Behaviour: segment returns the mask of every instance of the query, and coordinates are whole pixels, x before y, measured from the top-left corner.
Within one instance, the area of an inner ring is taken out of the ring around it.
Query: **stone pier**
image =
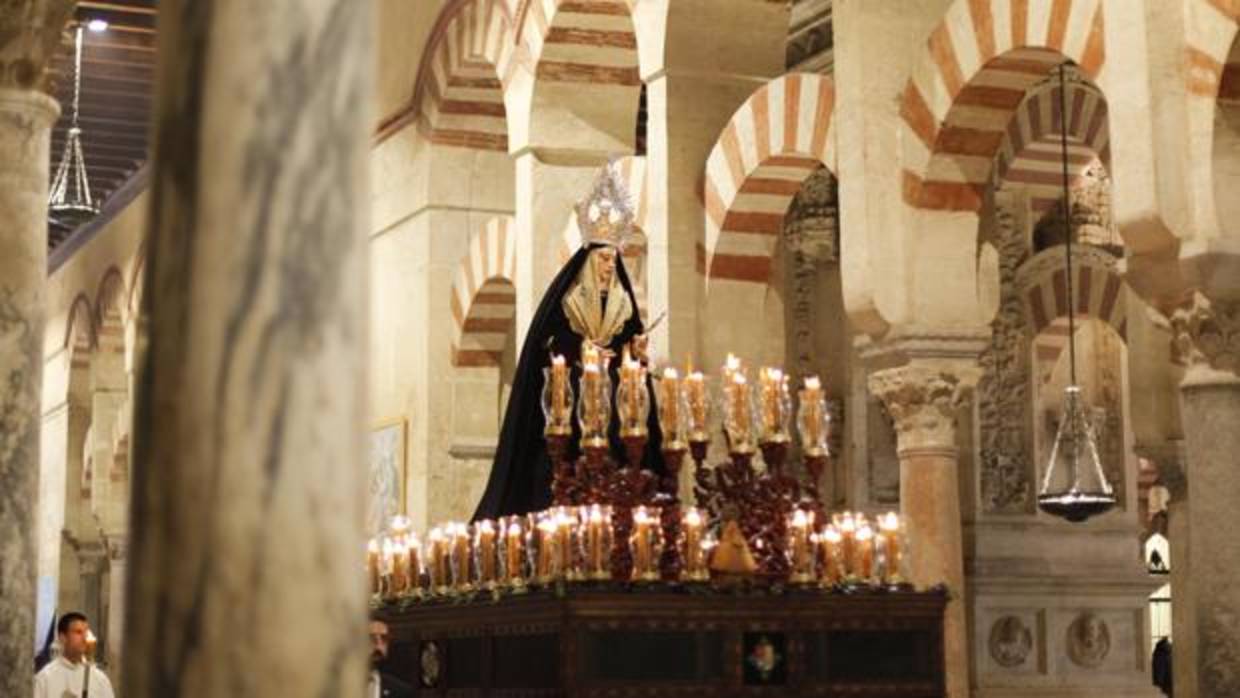
[[[366,584],[360,567],[363,553],[366,290],[367,160],[374,65],[372,4],[350,0],[273,0],[261,3],[210,3],[170,0],[161,2],[146,287],[143,311],[149,323],[149,340],[137,380],[123,682],[126,696],[149,698],[332,696],[361,698],[365,681]]]

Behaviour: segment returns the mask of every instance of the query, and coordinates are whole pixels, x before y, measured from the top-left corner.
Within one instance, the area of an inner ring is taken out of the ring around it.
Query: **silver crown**
[[[605,244],[621,249],[630,241],[637,237],[634,208],[628,189],[621,176],[617,158],[612,157],[598,175],[588,196],[575,205],[578,225],[584,245]]]

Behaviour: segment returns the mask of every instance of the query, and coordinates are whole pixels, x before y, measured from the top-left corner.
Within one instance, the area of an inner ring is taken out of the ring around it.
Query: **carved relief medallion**
[[[996,620],[990,632],[988,645],[990,653],[995,662],[1006,668],[1013,668],[1023,665],[1026,661],[1033,647],[1032,632],[1020,617],[1008,615]]]
[[[1109,628],[1103,620],[1093,613],[1086,612],[1079,615],[1067,629],[1067,650],[1069,658],[1077,665],[1086,668],[1095,668],[1104,661],[1110,650]]]

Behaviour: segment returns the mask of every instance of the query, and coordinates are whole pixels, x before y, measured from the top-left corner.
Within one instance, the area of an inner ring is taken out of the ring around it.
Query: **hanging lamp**
[[[1061,64],[1059,70],[1060,91],[1059,102],[1065,228],[1066,232],[1065,251],[1066,288],[1069,305],[1068,314],[1069,384],[1065,389],[1063,411],[1037,501],[1040,510],[1071,522],[1081,522],[1110,510],[1116,503],[1116,496],[1103,471],[1098,454],[1093,427],[1083,404],[1082,391],[1077,382],[1076,365],[1072,253],[1073,237],[1067,137],[1066,82],[1066,64]]]
[[[75,44],[73,96],[70,125],[67,131],[62,154],[49,191],[49,213],[56,223],[70,228],[99,213],[99,208],[92,197],[88,175],[82,147],[79,114],[81,83],[81,67],[85,26],[79,22],[75,31]],[[91,23],[92,31],[101,31],[106,25],[97,20]]]

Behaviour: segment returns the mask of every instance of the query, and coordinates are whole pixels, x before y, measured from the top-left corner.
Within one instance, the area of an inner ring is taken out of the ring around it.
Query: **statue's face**
[[[600,289],[606,289],[610,287],[613,278],[615,274],[616,262],[616,250],[612,248],[607,247],[598,249],[594,252],[595,260],[596,281]]]

